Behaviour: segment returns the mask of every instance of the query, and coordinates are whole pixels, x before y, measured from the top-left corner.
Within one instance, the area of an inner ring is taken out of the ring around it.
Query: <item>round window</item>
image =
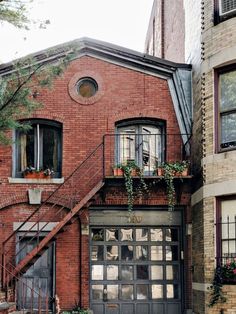
[[[77,84],[77,91],[79,95],[85,98],[89,98],[95,95],[98,90],[98,86],[97,82],[93,79],[89,77],[84,77],[79,80]]]

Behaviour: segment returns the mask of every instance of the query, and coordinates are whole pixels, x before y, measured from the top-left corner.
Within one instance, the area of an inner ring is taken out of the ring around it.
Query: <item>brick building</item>
[[[2,260],[2,289],[8,300],[15,301],[18,309],[37,309],[38,305],[45,310],[56,310],[58,302],[62,310],[71,309],[76,305],[93,310],[94,314],[123,313],[149,314],[154,313],[182,313],[190,305],[191,261],[190,208],[191,186],[191,176],[174,177],[175,203],[174,210],[170,211],[166,182],[156,172],[156,165],[165,162],[188,160],[190,155],[191,121],[192,117],[191,96],[191,66],[172,62],[105,43],[88,39],[72,42],[79,47],[78,53],[60,78],[55,79],[52,90],[37,90],[37,98],[45,104],[28,119],[33,127],[28,133],[13,132],[14,145],[1,148],[0,183],[0,232]],[[125,176],[114,176],[113,165],[120,163],[130,166],[133,161],[143,170],[142,178],[136,174],[132,179],[134,190],[133,209],[129,214]],[[54,62],[71,46],[66,44],[54,48],[50,53],[43,51],[33,56],[41,62]],[[31,166],[36,169],[54,168],[54,175],[37,178],[23,176],[26,168]],[[1,65],[0,72],[3,77],[12,71],[11,64]],[[140,185],[145,182],[145,193],[140,194]]]
[[[146,43],[146,50],[150,54],[177,62],[180,60],[192,64],[193,110],[193,134],[192,159],[194,178],[192,201],[192,232],[193,306],[193,313],[236,313],[236,287],[228,280],[224,280],[223,291],[226,298],[226,303],[220,303],[211,308],[207,307],[210,301],[210,292],[208,288],[213,281],[216,266],[220,269],[227,263],[232,263],[236,255],[235,242],[236,191],[234,166],[236,154],[235,149],[235,98],[236,92],[235,88],[236,78],[235,66],[236,54],[236,35],[235,31],[236,21],[236,6],[235,1],[214,0],[195,1],[187,0],[171,1],[154,1]],[[161,40],[157,40],[157,34],[162,34]],[[171,50],[167,47],[177,47]]]

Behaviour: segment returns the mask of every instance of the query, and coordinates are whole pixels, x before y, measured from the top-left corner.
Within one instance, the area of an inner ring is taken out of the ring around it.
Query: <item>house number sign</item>
[[[142,216],[138,216],[134,214],[129,216],[128,215],[127,223],[137,223],[135,224],[140,223],[142,222]]]

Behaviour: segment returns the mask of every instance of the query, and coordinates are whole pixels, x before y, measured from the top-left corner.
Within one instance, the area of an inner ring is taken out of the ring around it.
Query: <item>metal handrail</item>
[[[6,271],[15,281],[22,282],[24,286],[29,289],[30,289],[31,293],[31,295],[34,294],[32,295],[36,294],[40,300],[41,299],[42,299],[44,296],[46,300],[50,302],[54,302],[54,298],[50,296],[47,294],[43,294],[39,292],[27,284],[28,283],[23,282],[22,277],[19,277],[17,276],[9,270],[3,265],[0,262],[0,267]],[[46,309],[46,313],[48,313],[48,307],[47,303],[45,307]],[[39,313],[41,311],[40,307],[39,309]],[[8,296],[7,299],[6,301],[8,301]],[[8,294],[7,291],[6,294]]]
[[[21,230],[24,225],[36,214],[38,213],[41,208],[53,198],[60,189],[63,191],[63,187],[67,185],[65,184],[72,178],[73,180],[73,175],[79,171],[92,156],[95,156],[96,152],[101,148],[103,148],[103,142],[102,142],[81,162],[79,166],[75,168],[72,172],[65,180],[63,184],[62,184],[51,193],[42,204],[35,209],[32,214],[30,214],[24,222],[15,230],[5,239],[3,243],[2,263],[6,268],[6,265],[11,261],[6,261],[6,256],[10,251],[10,249],[6,251],[6,246],[10,239],[12,239],[14,235]],[[37,221],[32,224],[31,226],[16,243],[16,245],[20,243],[24,237],[26,237],[29,232],[32,231],[35,226],[39,225],[39,223],[44,216],[48,213],[46,212],[39,216],[38,218],[37,216]],[[41,229],[38,229],[36,235],[34,235],[34,239],[41,232],[42,232],[46,225],[44,224]],[[5,268],[3,268],[2,269],[2,281],[4,284],[5,280],[4,281],[5,274]],[[61,212],[64,207],[63,205],[55,214],[57,216],[59,212]],[[14,258],[24,249],[22,248],[12,257]],[[57,202],[53,204],[51,208],[58,204],[58,199],[57,197]],[[25,246],[28,244],[27,242]]]

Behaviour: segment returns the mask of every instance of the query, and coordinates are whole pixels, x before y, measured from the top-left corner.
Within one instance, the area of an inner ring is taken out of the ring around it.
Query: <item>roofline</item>
[[[14,63],[19,60],[30,58],[34,58],[37,63],[46,62],[44,63],[55,61],[59,58],[65,56],[69,51],[73,47],[79,47],[78,54],[75,58],[83,55],[90,55],[103,57],[106,59],[117,60],[121,61],[125,63],[130,63],[146,70],[149,68],[149,70],[155,72],[159,69],[159,71],[163,72],[164,76],[173,73],[177,69],[182,68],[180,69],[191,70],[192,66],[189,64],[177,63],[142,53],[110,43],[85,37],[78,39],[51,47],[48,48],[7,63],[0,65],[0,75],[6,75],[12,72]]]

